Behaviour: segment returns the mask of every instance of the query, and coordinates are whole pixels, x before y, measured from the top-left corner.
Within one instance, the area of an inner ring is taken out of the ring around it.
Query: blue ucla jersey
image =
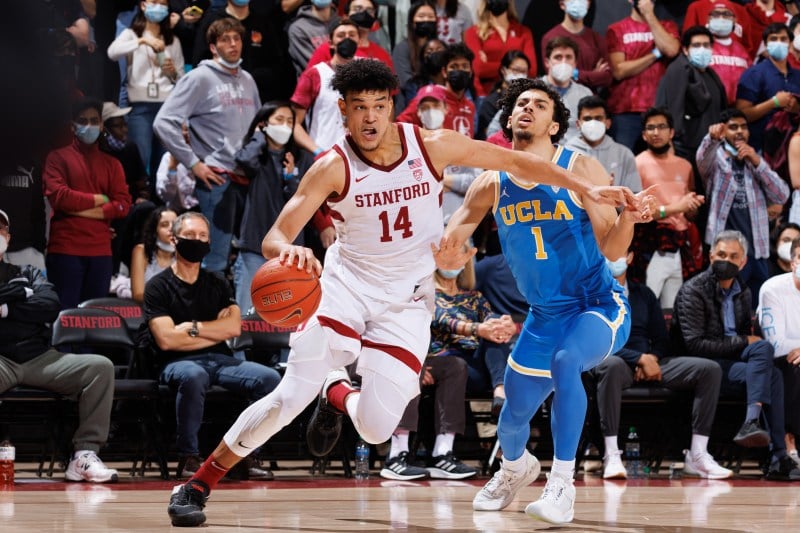
[[[608,297],[612,290],[622,291],[605,265],[605,259],[598,247],[590,220],[576,193],[567,189],[534,183],[524,184],[505,172],[497,172],[494,214],[504,255],[521,292],[533,307],[558,307],[595,297]],[[578,153],[558,146],[552,161],[566,169],[571,169]]]

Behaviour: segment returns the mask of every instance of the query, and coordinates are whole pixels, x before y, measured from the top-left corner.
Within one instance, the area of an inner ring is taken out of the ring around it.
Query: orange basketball
[[[299,271],[295,265],[281,264],[278,258],[273,258],[260,267],[255,274],[251,283],[251,295],[254,308],[258,315],[265,321],[276,326],[287,327],[294,327],[310,318],[319,306],[321,295],[321,288],[319,279],[315,272],[308,273],[305,269]]]

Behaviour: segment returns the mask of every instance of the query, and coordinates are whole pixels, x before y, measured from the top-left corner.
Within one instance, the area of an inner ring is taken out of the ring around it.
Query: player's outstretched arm
[[[534,154],[516,150],[510,150],[486,142],[473,140],[452,130],[441,129],[433,131],[421,130],[426,150],[430,156],[434,165],[440,172],[448,165],[455,165],[486,169],[501,170],[522,176],[535,176],[537,182],[570,189],[582,195],[588,195],[600,203],[616,206],[625,204],[626,200],[623,192],[619,188],[609,187],[598,188],[561,167]]]
[[[438,268],[447,269],[454,269],[459,268],[475,255],[477,250],[473,248],[465,250],[464,245],[468,239],[473,233],[489,209],[493,206],[496,195],[496,174],[493,170],[482,174],[472,183],[467,192],[463,203],[450,218],[444,234],[438,248],[432,244],[435,262]]]
[[[294,263],[296,257],[299,269],[314,270],[321,275],[322,267],[310,248],[293,245],[292,243],[320,206],[332,194],[338,194],[344,189],[345,175],[344,163],[338,153],[332,151],[313,164],[303,177],[296,192],[286,204],[273,225],[262,241],[262,253],[267,260],[279,256],[282,262]]]
[[[604,256],[611,260],[615,260],[625,256],[633,237],[635,222],[649,222],[652,218],[650,195],[651,187],[634,196],[628,189],[625,193],[626,199],[625,207],[619,215],[613,207],[599,203],[589,195],[582,195],[581,199],[592,224],[593,231],[599,247]],[[574,172],[590,183],[595,184],[599,187],[609,182],[610,178],[604,168],[596,159],[589,157],[579,157],[573,168]]]

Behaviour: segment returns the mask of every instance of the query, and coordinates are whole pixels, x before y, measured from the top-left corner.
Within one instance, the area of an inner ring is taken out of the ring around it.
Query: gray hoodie
[[[304,71],[314,51],[323,43],[328,42],[329,38],[329,30],[338,22],[339,18],[334,9],[330,21],[326,22],[316,17],[311,6],[307,5],[300,7],[295,19],[288,25],[289,54],[298,76]]]
[[[243,138],[254,116],[261,105],[258,90],[252,76],[240,67],[234,75],[213,60],[203,60],[198,66],[180,79],[158,112],[153,125],[154,130],[167,149],[182,164],[190,170],[197,162],[202,161],[211,166],[233,171],[236,166],[234,155],[241,147]],[[184,142],[181,127],[186,122],[189,128],[190,146]]]
[[[642,190],[641,179],[636,165],[635,158],[630,149],[614,141],[607,133],[598,146],[592,147],[579,135],[566,141],[565,147],[574,150],[584,153],[597,159],[614,180],[612,185],[629,187],[635,194]]]

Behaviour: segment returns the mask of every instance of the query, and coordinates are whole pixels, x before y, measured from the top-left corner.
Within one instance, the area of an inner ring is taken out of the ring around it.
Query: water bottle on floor
[[[14,446],[7,440],[0,443],[0,486],[13,486],[14,482],[14,472],[15,450]]]
[[[627,467],[627,477],[630,479],[639,478],[642,474],[641,468],[640,447],[640,442],[635,427],[631,426],[626,440],[625,449],[625,455]]]
[[[355,470],[354,475],[357,480],[369,479],[369,452],[370,454],[369,446],[363,439],[359,439],[356,445],[355,454]]]

